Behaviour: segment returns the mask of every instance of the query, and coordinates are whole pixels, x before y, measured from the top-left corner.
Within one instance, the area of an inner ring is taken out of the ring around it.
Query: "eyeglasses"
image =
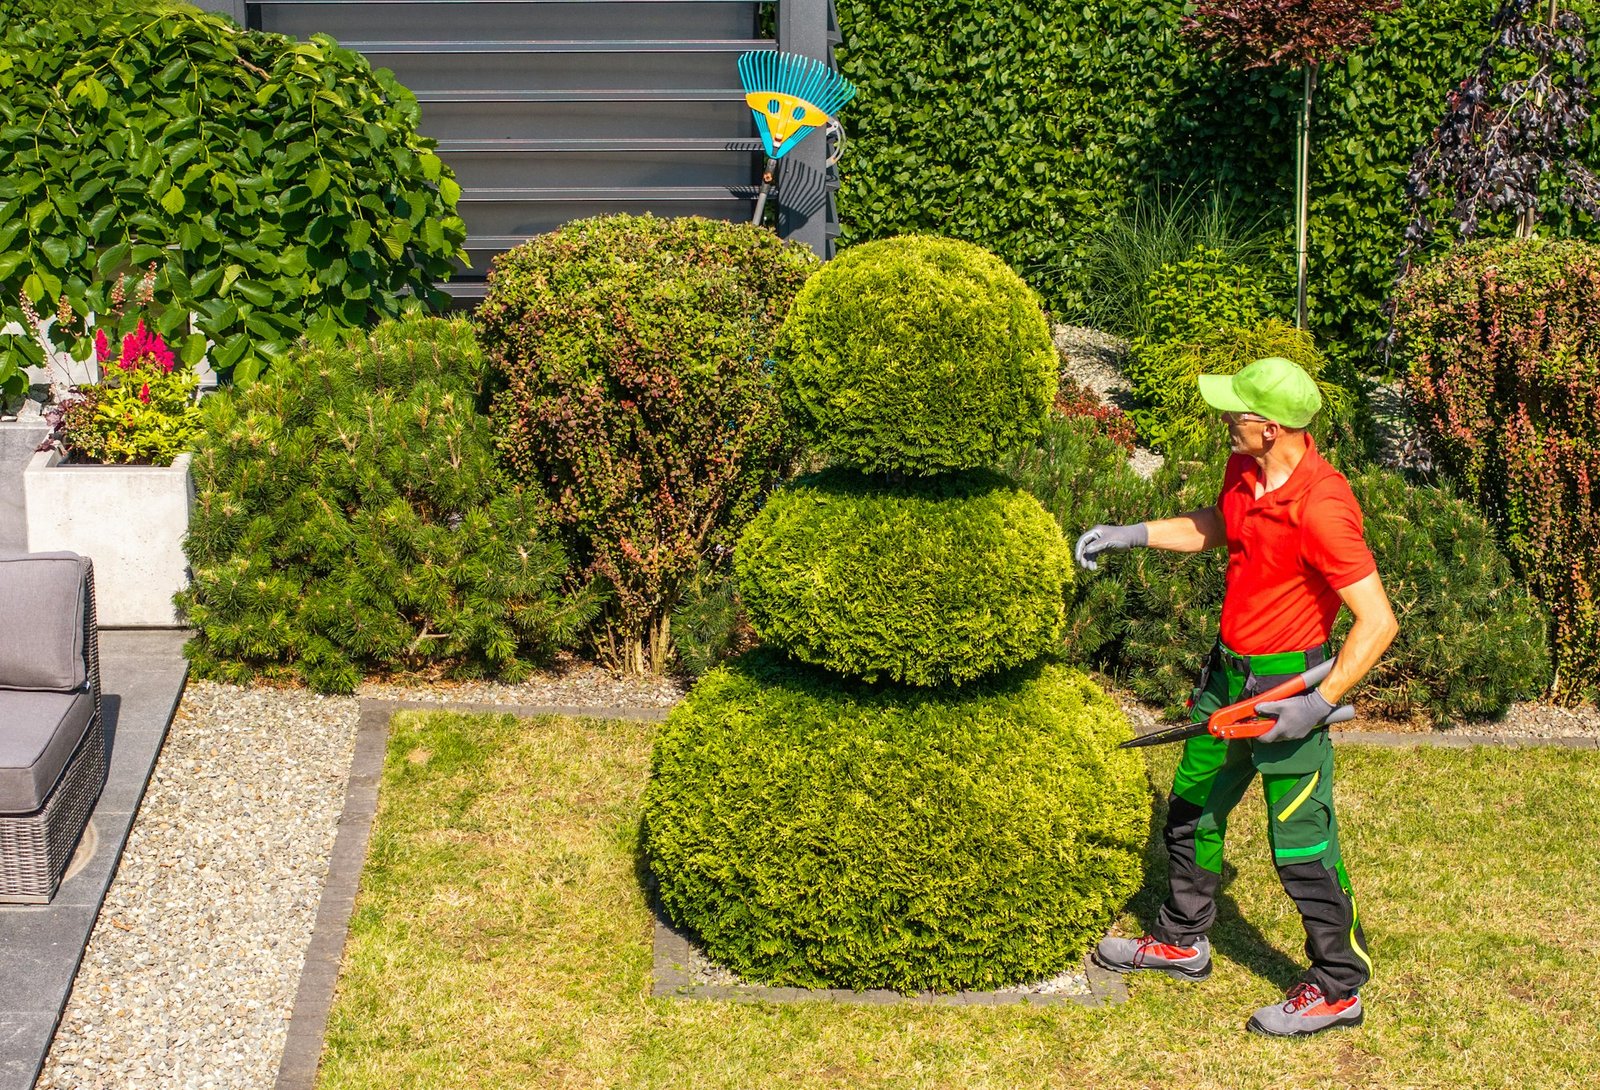
[[[1239,413],[1227,411],[1223,411],[1220,415],[1225,422],[1236,424],[1251,422],[1266,423],[1270,422],[1267,418],[1254,414],[1246,412]]]

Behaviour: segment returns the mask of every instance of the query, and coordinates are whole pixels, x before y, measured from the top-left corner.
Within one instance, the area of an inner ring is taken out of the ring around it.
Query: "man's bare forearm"
[[[1217,507],[1213,506],[1184,514],[1173,518],[1151,521],[1146,523],[1149,547],[1188,553],[1193,553],[1224,546],[1226,542],[1223,520]]]
[[[1338,590],[1339,595],[1354,616],[1353,624],[1341,647],[1331,673],[1318,687],[1319,693],[1331,704],[1336,705],[1378,663],[1398,632],[1398,624],[1379,576],[1373,573],[1352,586]]]

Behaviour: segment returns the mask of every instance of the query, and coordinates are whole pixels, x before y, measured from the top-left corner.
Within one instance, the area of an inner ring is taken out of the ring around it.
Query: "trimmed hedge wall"
[[[1074,266],[1097,222],[1130,206],[1144,187],[1214,182],[1247,219],[1263,214],[1282,227],[1275,251],[1286,295],[1292,294],[1293,135],[1301,81],[1291,72],[1238,73],[1196,56],[1177,31],[1184,0],[838,0],[841,71],[861,88],[843,115],[851,136],[841,167],[842,243],[920,231],[941,233],[987,245],[1022,272],[1063,316],[1072,317],[1092,289]],[[1442,116],[1447,92],[1476,65],[1497,0],[1426,0],[1377,19],[1375,39],[1344,63],[1323,70],[1313,123],[1311,219],[1311,313],[1317,341],[1337,356],[1367,351],[1378,333],[1405,221],[1402,182],[1412,156]],[[1591,35],[1600,31],[1595,0],[1563,0],[1587,18]],[[1588,65],[1590,81],[1600,80],[1599,50]],[[1600,140],[1593,137],[1583,156],[1596,162]]]
[[[1037,666],[954,690],[871,686],[785,663],[764,649],[707,674],[669,717],[658,738],[644,804],[644,842],[671,920],[698,933],[713,959],[747,977],[776,985],[952,990],[1001,986],[1045,978],[1069,968],[1104,931],[1141,880],[1151,801],[1141,758],[1115,746],[1132,735],[1118,706],[1082,674],[1058,665]]]

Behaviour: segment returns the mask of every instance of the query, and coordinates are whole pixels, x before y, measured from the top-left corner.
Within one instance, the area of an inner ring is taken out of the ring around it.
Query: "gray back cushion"
[[[83,686],[87,679],[83,645],[84,607],[82,584],[87,565],[83,558],[71,553],[42,553],[0,557],[0,605],[5,612],[4,624],[0,624],[0,688],[70,692]]]

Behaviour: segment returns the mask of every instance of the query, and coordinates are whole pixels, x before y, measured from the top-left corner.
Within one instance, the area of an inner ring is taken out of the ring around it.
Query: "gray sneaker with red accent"
[[[1098,945],[1093,954],[1094,960],[1104,968],[1121,973],[1149,970],[1162,972],[1180,980],[1203,981],[1211,974],[1211,952],[1209,941],[1203,936],[1197,939],[1194,946],[1179,946],[1160,942],[1149,934],[1137,939],[1107,938]]]
[[[1337,1001],[1329,1001],[1316,985],[1300,982],[1289,991],[1284,1002],[1259,1009],[1249,1020],[1247,1027],[1251,1032],[1278,1037],[1306,1036],[1336,1027],[1360,1025],[1365,1017],[1360,997],[1354,994]]]

